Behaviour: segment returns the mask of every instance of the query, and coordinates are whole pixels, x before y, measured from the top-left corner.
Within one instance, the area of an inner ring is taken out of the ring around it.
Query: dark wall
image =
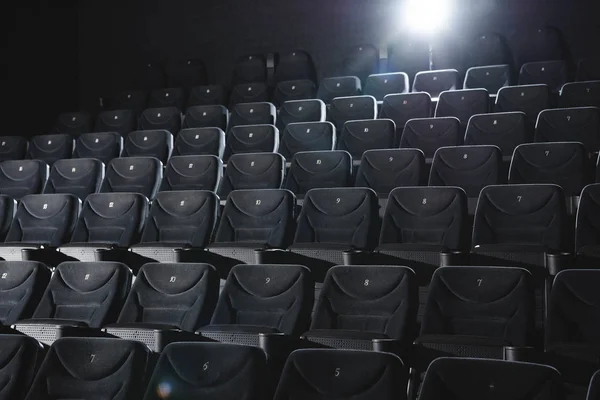
[[[384,44],[393,39],[404,30],[398,11],[399,0],[219,0],[213,1],[191,0],[87,0],[79,5],[80,97],[84,106],[91,107],[96,106],[97,98],[128,87],[131,79],[131,67],[137,63],[177,58],[199,57],[206,61],[211,82],[228,83],[236,59],[245,54],[304,49],[313,54],[320,76],[332,75],[347,46],[362,43]],[[592,52],[589,47],[600,34],[600,26],[593,8],[597,0],[454,0],[458,3],[453,16],[453,27],[445,36],[467,37],[483,31],[495,31],[509,35],[518,28],[548,25],[560,28],[565,34],[575,56],[579,57]]]
[[[23,135],[28,136],[47,132],[59,112],[78,109],[77,18],[77,10],[73,2],[63,1],[34,0],[25,2],[4,2],[2,13],[2,27],[4,44],[2,55],[2,96],[5,100],[1,108],[2,135]]]

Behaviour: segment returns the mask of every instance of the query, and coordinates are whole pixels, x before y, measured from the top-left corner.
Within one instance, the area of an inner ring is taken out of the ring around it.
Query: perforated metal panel
[[[236,333],[224,332],[207,332],[202,334],[202,336],[209,338],[213,340],[225,343],[229,343],[242,345],[259,347],[259,335],[257,334]]]
[[[158,347],[159,345],[156,332],[152,330],[136,329],[112,329],[108,328],[106,331],[110,334],[126,340],[130,340],[139,342],[143,343],[147,346],[154,351],[158,351]]]
[[[320,344],[327,347],[338,349],[361,350],[369,351],[373,351],[373,342],[370,340],[348,339],[335,338],[323,337],[306,337],[309,341]]]
[[[251,264],[255,264],[255,249],[247,248],[237,248],[233,247],[221,248],[218,247],[214,248],[209,248],[210,252],[221,255],[221,256],[238,260],[242,263]]]
[[[178,262],[178,253],[171,248],[149,247],[134,247],[133,252],[140,255],[150,259],[155,260],[159,262]]]
[[[440,352],[439,356],[452,356],[472,358],[500,359],[500,360],[504,358],[504,348],[501,346],[479,346],[455,344],[425,343],[421,344],[424,348]]]
[[[31,325],[23,324],[21,325],[17,324],[15,329],[26,335],[34,338],[40,342],[50,346],[58,339],[62,336],[62,331],[59,327],[46,325]]]
[[[65,247],[60,249],[60,252],[81,261],[87,262],[91,262],[96,261],[96,252],[94,248],[88,247]]]

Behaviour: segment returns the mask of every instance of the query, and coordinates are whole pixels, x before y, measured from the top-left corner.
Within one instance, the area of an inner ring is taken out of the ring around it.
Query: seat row
[[[210,400],[232,400],[246,396],[259,400],[312,400],[319,396],[326,398],[367,400],[375,396],[382,400],[407,400],[406,386],[407,375],[400,359],[392,354],[320,349],[297,350],[289,357],[283,374],[274,391],[276,379],[270,379],[265,354],[256,348],[227,344],[181,342],[168,345],[153,369],[147,349],[138,343],[115,339],[93,338],[64,338],[56,342],[45,355],[31,338],[14,335],[1,335],[0,344],[8,350],[5,364],[11,366],[10,372],[1,373],[9,383],[4,389],[12,400],[40,400],[55,397],[84,396],[89,393],[108,396],[117,391],[129,400],[147,400],[195,398]],[[531,400],[541,397],[550,400],[565,400],[561,376],[557,370],[545,365],[504,361],[448,358],[440,358],[432,363],[427,372],[419,400],[442,400],[452,396],[460,400],[483,397],[497,390],[502,392],[505,400]],[[600,386],[600,374],[597,373],[584,390],[582,399],[595,400]],[[493,382],[488,385],[473,385],[474,378],[482,382]],[[22,352],[22,357],[9,357]],[[190,359],[204,361],[194,364]]]
[[[535,345],[533,276],[524,269],[505,267],[442,267],[433,276],[419,328],[416,319],[418,304],[416,271],[401,266],[337,266],[330,269],[315,302],[313,295],[315,286],[306,267],[295,265],[238,265],[231,270],[220,295],[217,272],[208,264],[145,264],[130,290],[132,276],[124,264],[111,262],[67,262],[58,266],[52,275],[43,264],[32,262],[1,262],[0,269],[8,284],[1,289],[0,303],[11,305],[2,320],[4,333],[26,334],[48,345],[63,337],[109,336],[142,342],[152,351],[169,353],[168,343],[186,341],[222,342],[260,347],[268,354],[272,368],[280,369],[290,349],[304,347],[389,352],[401,357],[402,365],[416,370],[415,378],[426,370],[434,359],[445,356],[536,361],[555,366],[570,384],[586,386],[598,366],[597,331],[600,312],[598,292],[593,289],[600,281],[600,270],[571,270],[558,273],[552,285],[543,343],[535,353],[530,347]]]

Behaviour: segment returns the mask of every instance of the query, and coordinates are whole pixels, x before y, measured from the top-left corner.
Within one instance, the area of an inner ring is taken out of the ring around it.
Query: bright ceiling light
[[[452,9],[452,0],[404,0],[401,7],[401,15],[402,25],[414,33],[425,36],[432,35],[441,32],[446,28],[451,17]]]

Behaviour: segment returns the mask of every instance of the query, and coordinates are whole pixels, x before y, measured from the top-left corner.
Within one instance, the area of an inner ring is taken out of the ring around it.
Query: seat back
[[[88,243],[111,244],[125,249],[139,240],[148,212],[148,200],[143,195],[136,193],[101,193],[89,195],[85,201],[77,223],[72,236],[71,243]]]
[[[394,144],[396,129],[394,122],[389,119],[373,119],[369,120],[361,120],[349,121],[345,123],[341,132],[337,145],[337,149],[348,151],[354,159],[359,160],[365,151],[376,149],[384,149],[393,148]]]
[[[395,72],[397,73],[374,74],[368,76],[365,85],[364,94],[367,95],[372,96],[378,101],[383,101],[385,96],[393,94],[403,94],[409,92],[409,79],[407,74],[402,72]]]
[[[400,142],[400,148],[414,148],[422,150],[427,158],[433,157],[438,148],[449,146],[458,146],[462,144],[463,139],[461,131],[460,121],[454,117],[446,117],[444,118],[433,118],[413,119],[408,121],[404,128]]]
[[[342,60],[341,64],[336,74],[339,76],[356,76],[364,83],[369,75],[374,74],[379,72],[379,50],[373,44],[360,44],[350,49]]]
[[[501,88],[498,92],[495,105],[494,112],[514,112],[518,111],[526,114],[528,124],[533,127],[537,118],[539,113],[543,110],[550,108],[550,91],[548,85],[525,85],[523,86],[513,86]]]
[[[50,349],[33,383],[26,399],[31,400],[39,400],[53,398],[86,398],[90,392],[105,399],[118,394],[117,398],[138,399],[143,395],[144,381],[147,371],[149,356],[149,351],[142,343],[114,338],[81,338],[70,337],[57,340]]]
[[[238,104],[262,102],[268,101],[269,93],[267,83],[259,82],[254,82],[252,83],[243,83],[235,85],[232,90],[229,99],[229,109],[231,110]]]
[[[136,129],[136,119],[135,112],[141,112],[143,108],[138,109],[120,109],[112,111],[102,111],[97,117],[93,132],[113,132],[117,133],[121,136],[125,136]],[[145,102],[143,106],[145,108]]]
[[[213,155],[222,158],[224,153],[225,145],[225,132],[219,128],[191,128],[181,130],[175,140],[172,156],[187,155]]]
[[[78,137],[73,154],[73,158],[94,158],[99,160],[105,164],[109,164],[112,159],[120,157],[123,147],[123,139],[117,132],[102,132],[98,133],[87,133]]]
[[[535,142],[581,142],[589,153],[597,153],[600,149],[600,109],[595,107],[580,107],[578,108],[572,108],[545,110],[540,113],[536,124],[535,137]]]
[[[33,318],[57,319],[82,322],[91,328],[99,328],[115,321],[131,286],[132,276],[131,272],[126,265],[114,262],[63,262],[56,269],[37,308],[34,313]]]
[[[0,323],[4,326],[9,326],[22,319],[30,318],[35,310],[50,280],[51,272],[46,266],[38,262],[28,261],[0,261],[0,276],[5,277],[0,280]]]
[[[70,135],[75,136],[92,131],[93,120],[91,114],[84,112],[67,112],[59,115],[54,126],[53,133]]]
[[[236,190],[229,194],[214,240],[215,243],[255,243],[259,246],[273,248],[286,248],[289,243],[294,229],[295,209],[295,197],[289,190]]]
[[[165,108],[149,108],[143,111],[139,117],[137,126],[138,130],[166,130],[173,134],[177,134],[181,128],[181,117],[180,110],[175,107],[167,107]]]
[[[196,106],[188,107],[185,113],[182,127],[183,129],[196,128],[204,128],[215,127],[226,131],[228,125],[229,115],[227,108],[221,105],[208,105],[206,106]]]
[[[273,95],[273,103],[277,106],[281,106],[284,102],[298,100],[312,99],[315,97],[317,88],[313,81],[304,79],[306,80],[297,80],[281,81],[276,84],[275,91]]]
[[[2,136],[0,139],[0,162],[8,160],[18,160],[25,159],[29,145],[27,138],[20,136]]]
[[[226,199],[231,191],[243,189],[278,189],[282,187],[285,170],[285,160],[279,153],[248,153],[244,154],[233,154],[229,160],[221,186],[218,192],[221,199]]]
[[[544,84],[548,85],[551,91],[556,93],[559,92],[563,85],[568,82],[567,66],[565,61],[561,60],[557,60],[555,61],[546,61],[527,63],[522,65],[519,75],[519,85],[538,84]]]
[[[233,84],[260,82],[265,82],[267,79],[267,69],[265,57],[261,55],[247,55],[240,58],[235,66],[233,77]]]
[[[216,343],[180,342],[170,344],[163,350],[148,386],[144,400],[158,400],[162,397],[169,396],[173,398],[183,397],[201,398],[205,400],[214,400],[225,399],[229,397],[238,398],[248,397],[257,400],[266,400],[269,391],[266,355],[260,348],[230,344]],[[205,362],[189,364],[189,357]],[[167,379],[170,384],[165,386]],[[223,380],[224,375],[229,379]]]
[[[223,165],[221,160],[215,155],[188,155],[186,156],[174,156],[169,159],[160,187],[160,191],[183,190],[207,190],[215,192],[219,188],[223,174]]]
[[[575,248],[576,253],[594,253],[600,251],[600,183],[587,185],[582,191],[576,218]]]
[[[504,157],[512,157],[515,148],[520,144],[532,142],[533,138],[532,132],[526,128],[526,115],[522,112],[506,112],[504,113],[498,113],[474,115],[469,121],[466,131],[464,141],[464,145],[491,145],[499,147]]]
[[[484,114],[490,112],[489,93],[484,89],[466,89],[462,90],[441,92],[435,113],[435,117],[455,117],[459,119],[461,124],[463,135],[470,118],[474,115],[479,114]]]
[[[266,102],[249,102],[237,104],[231,108],[231,114],[228,126],[228,130],[230,130],[234,127],[241,125],[274,125],[276,122],[276,107],[271,103]]]
[[[202,60],[196,59],[188,59],[184,60],[170,60],[165,66],[165,74],[167,78],[167,84],[171,87],[175,88],[180,87],[188,89],[195,86],[205,84],[207,80],[206,68]]]
[[[157,108],[174,107],[179,110],[183,110],[185,103],[185,94],[183,88],[170,87],[172,88],[166,88],[156,89],[151,92],[148,99],[148,108]]]
[[[317,98],[321,100],[326,104],[330,104],[334,98],[348,96],[355,96],[361,94],[361,82],[359,78],[355,76],[342,76],[340,77],[333,77],[321,79],[317,93]]]
[[[466,89],[471,89],[482,88],[488,91],[491,95],[495,96],[500,89],[510,85],[510,65],[506,64],[502,64],[500,65],[493,65],[469,68],[466,73],[463,88]]]
[[[425,340],[426,335],[459,335],[463,337],[473,337],[476,344],[478,337],[494,341],[501,345],[522,346],[531,345],[534,334],[535,301],[531,275],[527,270],[519,268],[491,267],[443,267],[436,270],[432,279],[421,325],[420,340]],[[444,303],[444,307],[437,306]]]
[[[208,324],[217,301],[219,292],[219,281],[215,268],[208,264],[162,263],[148,263],[141,268],[118,318],[118,323],[141,323],[165,325],[189,332],[193,332],[203,326]]]
[[[87,158],[79,158],[81,159],[58,160],[53,164],[44,192],[45,194],[60,193],[67,194],[71,194],[83,201],[90,194],[99,192],[104,176],[105,170],[105,166],[100,160]]]
[[[377,115],[377,103],[374,97],[370,96],[351,96],[347,97],[337,97],[332,99],[328,113],[328,120],[332,122],[336,127],[336,129],[341,130],[346,122],[356,120],[376,119]]]
[[[315,310],[311,325],[311,330],[346,330],[383,335],[388,338],[400,341],[404,343],[411,343],[416,325],[416,317],[418,306],[418,296],[416,279],[413,271],[407,267],[387,266],[337,266],[328,270]]]
[[[379,220],[377,196],[373,190],[366,188],[332,188],[330,189],[312,189],[306,195],[297,223],[297,227],[294,241],[294,245],[311,244],[333,244],[347,246],[348,250],[353,249],[373,249],[376,244],[380,225]]]
[[[130,133],[125,139],[123,151],[123,157],[154,157],[164,163],[170,158],[173,146],[173,135],[169,132],[164,130],[147,131],[135,131]]]
[[[2,392],[2,400],[17,399],[23,399],[30,387],[35,375],[38,366],[45,355],[42,346],[33,338],[22,335],[0,335],[0,360],[2,367],[0,374],[5,383]]]
[[[223,159],[226,163],[230,157],[235,154],[277,152],[279,147],[279,130],[273,125],[240,125],[231,128],[226,137],[226,144]]]
[[[0,163],[0,194],[9,196],[15,200],[19,200],[23,197],[29,194],[37,194],[42,193],[49,175],[49,167],[45,162],[38,160],[10,160]]]
[[[379,112],[379,118],[387,118],[393,120],[396,126],[397,132],[397,137],[395,141],[395,146],[399,144],[401,134],[407,122],[412,119],[421,118],[428,118],[431,114],[431,97],[426,93],[389,94],[385,96]]]
[[[294,51],[279,54],[275,70],[275,74],[274,78],[276,82],[305,79],[315,82],[317,81],[315,65],[313,60],[310,54],[302,50],[292,50]]]
[[[551,143],[540,143],[519,145],[514,152],[509,173],[509,184],[555,184],[561,186],[566,196],[579,196],[582,190],[591,180],[589,173],[589,159],[582,143],[574,142],[555,142]]]
[[[27,195],[20,202],[14,219],[5,241],[9,243],[23,243],[41,245],[47,247],[58,247],[70,239],[77,221],[81,207],[81,202],[77,197],[71,194],[45,194],[41,195]]]
[[[460,358],[439,358],[430,365],[426,373],[419,398],[421,400],[438,400],[452,397],[456,399],[465,400],[485,398],[501,398],[507,400],[533,400],[537,399],[558,400],[563,400],[562,383],[559,372],[555,369],[549,366],[538,364],[493,360]]]
[[[434,98],[438,98],[441,93],[445,91],[453,91],[459,89],[459,74],[457,70],[453,69],[447,69],[443,70],[425,71],[416,73],[413,84],[412,92],[423,92],[427,93]]]
[[[336,130],[334,125],[329,122],[302,122],[298,123],[291,123],[286,126],[281,136],[281,141],[279,147],[279,153],[283,155],[287,160],[291,160],[296,153],[306,151],[329,151],[335,149],[336,137]]]
[[[561,88],[559,102],[559,106],[564,107],[580,107],[589,106],[600,107],[600,80],[591,81],[567,83]]]
[[[368,187],[372,189],[380,196],[387,197],[392,190],[397,187],[410,186],[419,186],[423,180],[425,169],[425,158],[423,152],[417,149],[389,149],[387,150],[368,150],[363,153],[359,168],[356,176],[355,187]]]
[[[407,374],[399,357],[390,353],[327,349],[304,349],[293,352],[288,358],[274,398],[276,400],[307,399],[314,399],[318,397],[345,400],[365,400],[369,399],[392,400],[406,400]]]
[[[298,152],[293,156],[291,166],[284,187],[298,196],[304,196],[310,189],[317,188],[345,187],[350,185],[352,173],[352,158],[348,152],[342,151],[315,151],[313,152]]]
[[[110,99],[110,110],[131,110],[136,116],[140,113],[146,108],[148,97],[148,93],[143,90],[128,90],[118,93],[117,95]],[[102,128],[101,131],[105,131]]]
[[[209,242],[216,223],[218,206],[218,198],[213,192],[196,190],[162,192],[158,193],[150,208],[148,219],[142,234],[141,243],[154,243],[169,244],[186,247],[204,248]]]
[[[31,137],[27,158],[35,160],[40,160],[51,166],[56,161],[60,159],[70,159],[73,153],[74,141],[71,135],[67,134],[54,134],[50,135],[42,135]]]
[[[105,177],[101,189],[102,193],[124,192],[129,193],[139,193],[151,200],[155,197],[162,179],[162,164],[158,159],[151,157],[130,157],[113,159],[107,168]]]
[[[205,85],[203,86],[195,86],[190,89],[190,91],[187,103],[187,107],[200,106],[222,105],[225,106],[228,102],[228,96],[224,87],[220,85]]]
[[[310,272],[306,267],[294,265],[238,265],[231,269],[221,293],[211,321],[212,325],[241,325],[258,326],[290,335],[298,335],[306,330],[313,304],[314,284],[310,277]]]

